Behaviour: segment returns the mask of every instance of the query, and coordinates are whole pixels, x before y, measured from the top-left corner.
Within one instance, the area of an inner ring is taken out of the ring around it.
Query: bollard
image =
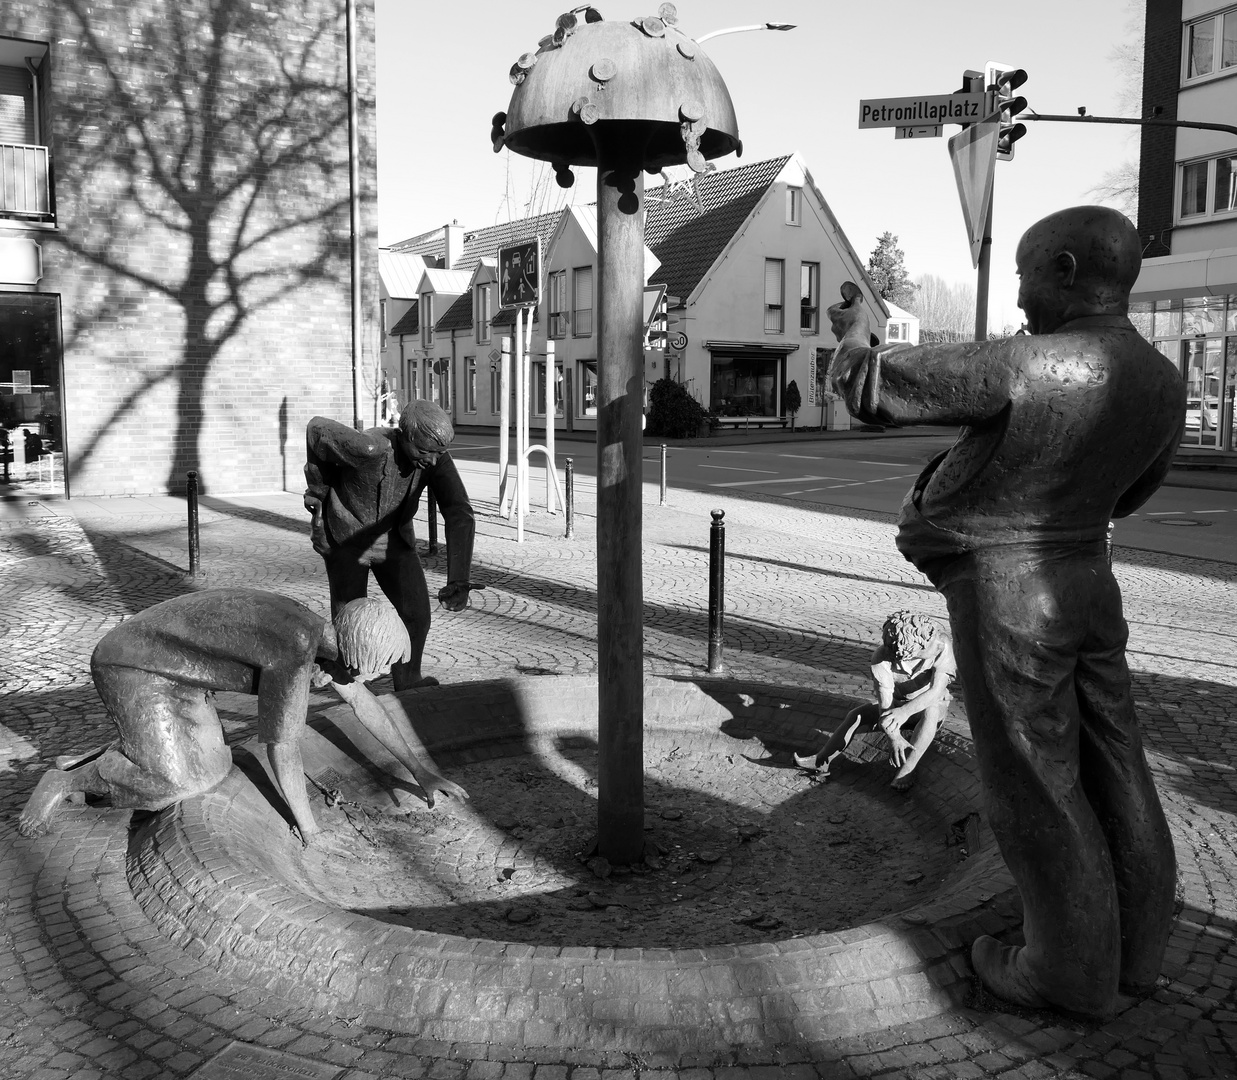
[[[708,667],[708,674],[719,674],[722,670],[724,602],[724,563],[725,541],[724,509],[711,510],[712,523],[710,531]]]
[[[568,456],[565,460],[565,516],[566,520],[565,539],[574,539],[574,467],[572,458]]]
[[[438,519],[436,499],[433,491],[427,487],[426,491],[427,499],[428,531],[428,540],[427,555],[435,555],[439,552],[438,535]]]
[[[1115,527],[1115,522],[1110,520],[1107,527],[1106,538],[1105,544],[1107,560],[1110,569],[1113,561],[1113,538]]]
[[[191,577],[196,577],[198,569],[200,545],[198,503],[198,473],[190,470],[187,474],[186,494],[187,498],[189,562],[189,573]]]
[[[667,448],[666,444],[661,444],[660,462],[661,466],[660,477],[660,505],[665,506],[667,501]]]

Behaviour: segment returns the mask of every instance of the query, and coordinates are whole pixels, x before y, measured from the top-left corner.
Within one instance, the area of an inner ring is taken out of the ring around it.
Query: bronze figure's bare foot
[[[917,775],[913,772],[904,774],[900,773],[893,778],[890,785],[894,790],[902,792],[908,792],[913,788],[917,781]]]
[[[1007,1002],[1032,1008],[1043,1008],[1051,1006],[1034,988],[1021,962],[1022,946],[1005,946],[990,935],[982,935],[973,942],[971,953],[972,966],[984,987],[995,996]]]
[[[69,774],[54,768],[43,775],[19,817],[18,828],[22,836],[35,837],[43,835],[47,832],[51,821],[59,810],[61,804],[72,789]]]

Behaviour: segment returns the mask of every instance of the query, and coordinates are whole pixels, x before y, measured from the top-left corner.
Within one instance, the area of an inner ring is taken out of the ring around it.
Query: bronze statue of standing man
[[[987,935],[974,941],[971,960],[983,984],[998,997],[1030,1007],[1049,1005],[1098,1018],[1113,1012],[1118,991],[1145,995],[1156,983],[1170,930],[1176,875],[1171,837],[1142,748],[1125,657],[1128,630],[1104,546],[1109,520],[1131,514],[1153,494],[1167,473],[1184,428],[1185,387],[1174,366],[1139,335],[1127,318],[1129,294],[1142,264],[1138,233],[1124,215],[1096,206],[1057,212],[1031,226],[1018,245],[1019,302],[1031,334],[985,342],[872,349],[867,317],[854,298],[828,311],[840,343],[832,379],[854,415],[869,423],[963,425],[955,445],[928,464],[902,505],[897,546],[945,596],[989,821],[1024,901],[1025,946],[1004,946]]]

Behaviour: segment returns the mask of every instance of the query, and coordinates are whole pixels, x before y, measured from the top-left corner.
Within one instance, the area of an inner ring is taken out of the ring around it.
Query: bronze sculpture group
[[[1137,233],[1121,214],[1095,206],[1056,213],[1031,226],[1018,245],[1019,300],[1031,333],[989,342],[876,348],[857,289],[828,311],[839,342],[832,379],[854,417],[879,424],[960,424],[958,441],[926,467],[903,504],[896,544],[945,596],[952,633],[910,612],[890,616],[871,666],[878,701],[855,709],[821,747],[796,761],[824,772],[860,728],[881,729],[890,740],[896,787],[907,788],[945,714],[955,673],[964,694],[990,824],[1023,897],[1025,946],[1006,946],[987,936],[974,941],[971,960],[984,986],[1005,1000],[1102,1018],[1112,1011],[1118,992],[1145,994],[1156,984],[1171,921],[1176,871],[1171,839],[1143,751],[1125,659],[1126,625],[1104,545],[1109,521],[1135,511],[1163,481],[1182,433],[1185,389],[1174,367],[1136,333],[1126,314],[1141,260]],[[311,681],[333,685],[366,726],[413,772],[432,806],[435,793],[466,794],[419,761],[414,735],[401,731],[363,684],[392,664],[397,690],[429,683],[420,668],[431,608],[411,526],[421,491],[434,491],[447,523],[448,582],[438,599],[456,611],[467,604],[474,529],[472,508],[447,450],[454,433],[445,412],[426,402],[413,402],[397,429],[358,432],[319,416],[308,425],[307,499],[314,548],[325,558],[334,623],[327,623],[287,598],[244,590],[214,590],[155,605],[106,635],[91,661],[96,685],[118,729],[118,742],[42,779],[22,815],[22,832],[38,833],[70,791],[107,792],[118,806],[158,807],[212,789],[232,765],[208,692],[222,688],[258,694],[258,728],[282,795],[306,840],[317,830],[305,796],[297,740],[304,725]],[[386,604],[364,599],[370,571],[399,616],[394,634]]]

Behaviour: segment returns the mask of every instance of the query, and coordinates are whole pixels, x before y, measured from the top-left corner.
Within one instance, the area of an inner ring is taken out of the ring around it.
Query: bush
[[[792,380],[786,387],[784,395],[784,404],[786,412],[794,417],[801,408],[802,404],[801,395],[797,385],[796,381]]]
[[[649,392],[649,405],[646,426],[647,435],[675,438],[686,438],[695,437],[706,418],[706,410],[690,393],[684,385],[669,378],[662,378],[653,384]]]

